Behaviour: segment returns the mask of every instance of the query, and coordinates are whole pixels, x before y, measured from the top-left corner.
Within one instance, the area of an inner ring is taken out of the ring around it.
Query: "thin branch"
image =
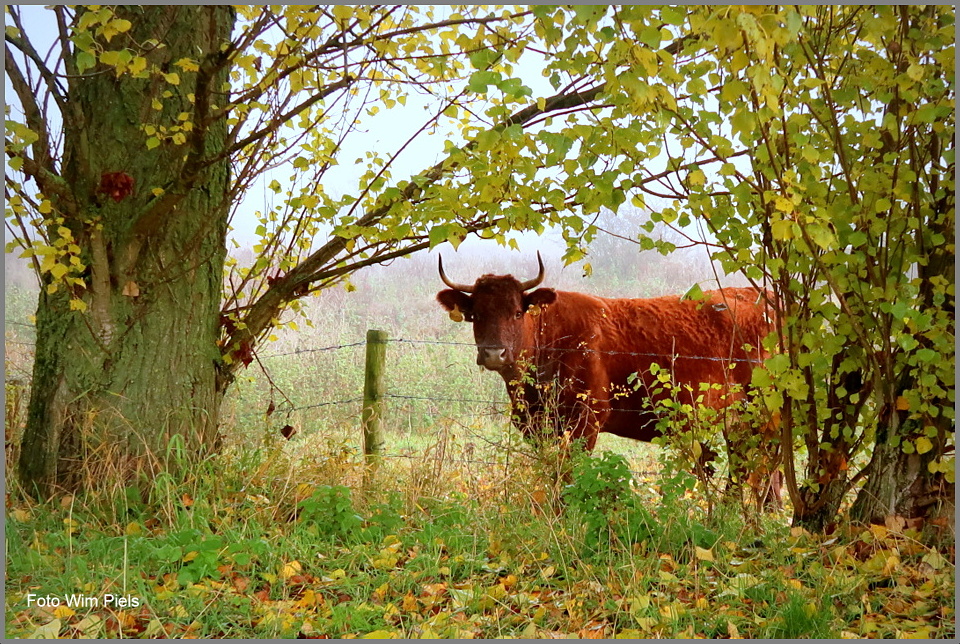
[[[34,63],[61,110],[65,109],[66,97],[65,92],[58,86],[55,76],[46,65],[44,60],[39,55],[34,48],[31,42],[25,37],[18,38],[6,33],[5,36],[5,41],[15,47]],[[26,33],[19,19],[19,12],[12,12],[11,14],[21,34]]]

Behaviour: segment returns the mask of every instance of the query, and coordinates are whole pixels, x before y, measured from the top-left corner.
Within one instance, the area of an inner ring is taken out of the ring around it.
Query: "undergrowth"
[[[7,498],[6,637],[459,637],[707,637],[712,638],[955,637],[953,556],[923,547],[913,532],[878,526],[820,537],[787,527],[783,515],[745,516],[737,503],[703,504],[694,477],[667,467],[655,477],[638,476],[624,457],[608,452],[576,457],[569,482],[557,486],[535,454],[514,453],[509,466],[466,467],[453,448],[425,450],[421,458],[388,459],[374,471],[365,471],[361,456],[335,441],[305,452],[275,442],[257,450],[235,448],[194,468],[180,480],[168,475],[110,492],[54,498],[38,505],[15,493]]]

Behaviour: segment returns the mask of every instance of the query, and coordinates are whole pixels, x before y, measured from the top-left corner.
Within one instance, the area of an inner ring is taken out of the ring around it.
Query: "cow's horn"
[[[442,263],[442,256],[438,255],[439,274],[443,282],[452,289],[465,293],[474,293],[474,287],[470,285],[460,284],[450,281],[445,275]]]
[[[539,272],[536,278],[521,283],[521,290],[526,291],[540,285],[545,277],[545,269],[539,251],[537,251],[538,262],[539,268]]]

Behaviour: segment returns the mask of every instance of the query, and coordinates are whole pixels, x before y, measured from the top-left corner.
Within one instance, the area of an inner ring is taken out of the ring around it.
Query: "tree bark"
[[[916,429],[916,422],[905,418],[905,412],[884,410],[878,430],[878,438],[868,467],[870,474],[851,507],[850,516],[854,521],[865,523],[883,523],[887,517],[920,518],[935,518],[939,516],[950,516],[949,527],[953,525],[952,516],[955,504],[955,490],[953,485],[948,483],[942,474],[930,472],[928,466],[944,453],[947,431],[940,432],[942,439],[934,441],[934,448],[923,454],[905,452],[899,438],[909,436],[911,428]]]
[[[32,389],[19,466],[22,484],[42,496],[101,482],[122,482],[138,471],[194,461],[211,452],[216,441],[219,397],[215,387],[220,354],[217,344],[228,209],[229,162],[203,165],[202,159],[216,157],[227,145],[226,122],[206,119],[210,99],[223,106],[229,98],[223,92],[228,80],[220,46],[229,41],[235,12],[228,6],[130,6],[117,9],[117,15],[132,22],[130,31],[100,44],[108,51],[158,40],[165,46],[144,49],[148,67],[140,77],[102,65],[70,78],[64,120],[63,178],[70,196],[47,195],[55,209],[47,226],[68,228],[87,270],[84,286],[65,287],[46,274],[37,312],[37,344]],[[148,126],[166,134],[158,146],[147,148]],[[198,72],[176,65],[185,59],[198,62]],[[79,300],[86,310],[73,310]]]

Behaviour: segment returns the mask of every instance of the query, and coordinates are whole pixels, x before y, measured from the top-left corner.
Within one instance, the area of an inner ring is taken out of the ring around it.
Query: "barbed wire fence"
[[[483,444],[490,450],[517,450],[516,441],[508,439],[510,402],[500,379],[484,373],[485,378],[466,379],[463,365],[471,360],[476,347],[474,343],[432,339],[401,338],[387,338],[386,343],[402,350],[400,356],[392,355],[388,360],[391,365],[390,372],[419,376],[420,382],[393,378],[382,398],[398,403],[389,407],[389,430],[392,439],[403,433],[402,426],[405,421],[408,434],[436,427],[438,422],[457,426],[472,452],[476,444]],[[223,417],[242,433],[242,428],[253,426],[267,432],[272,425],[296,423],[309,430],[303,434],[321,432],[332,426],[357,429],[363,402],[363,366],[357,350],[368,343],[361,340],[320,347],[298,348],[258,356],[258,361],[266,376],[266,380],[241,375]],[[540,351],[595,353],[674,360],[679,356],[664,353],[597,350],[580,347],[547,348]],[[5,319],[8,330],[6,344],[33,349],[34,341],[9,332],[9,327],[33,330],[33,324]],[[442,359],[414,369],[400,363],[423,361],[425,352],[435,347],[444,348]],[[423,456],[401,446],[399,452],[388,449],[379,455],[383,458],[417,459]],[[759,363],[755,360],[685,355],[678,358],[714,361]],[[12,368],[21,381],[29,382],[30,374],[22,365]],[[504,430],[492,438],[488,428],[492,420]],[[463,461],[487,465],[500,464],[488,458]],[[445,379],[435,372],[453,369],[456,373]],[[333,391],[354,392],[358,395],[332,396]],[[463,355],[450,355],[450,349],[462,348]],[[286,358],[280,367],[272,367],[271,362]],[[315,360],[317,356],[334,357],[325,361]],[[433,376],[428,383],[424,378],[425,371]],[[410,391],[412,385],[420,385],[421,391]],[[274,371],[284,371],[284,377],[279,379]],[[465,391],[481,393],[472,396]]]

